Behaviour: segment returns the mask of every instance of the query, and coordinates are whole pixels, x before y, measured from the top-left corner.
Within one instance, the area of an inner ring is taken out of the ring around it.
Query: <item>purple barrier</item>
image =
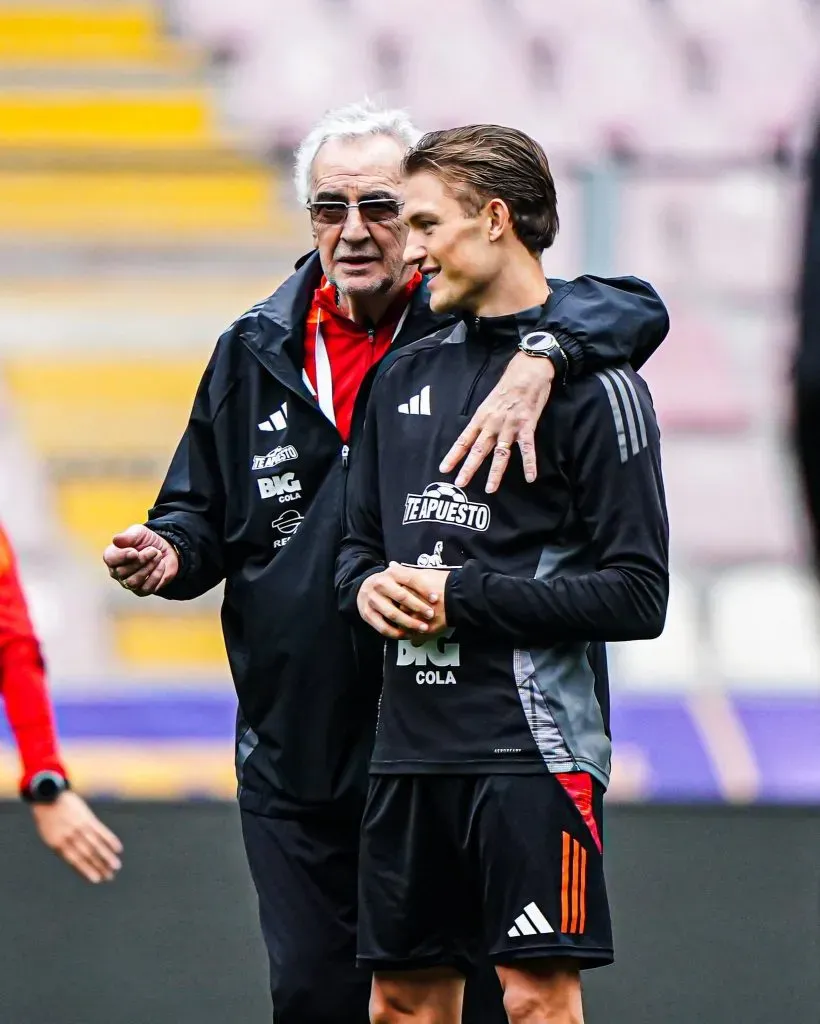
[[[616,800],[642,800],[662,802],[739,800],[820,803],[820,696],[735,695],[713,693],[682,696],[616,695],[612,709],[614,749],[611,797]],[[104,741],[121,740],[150,747],[152,743],[194,741],[206,745],[212,742],[222,757],[225,742],[234,734],[235,702],[231,693],[122,695],[103,699],[60,699],[55,703],[58,726],[63,740],[89,747]],[[4,719],[0,723],[0,744],[11,742]]]

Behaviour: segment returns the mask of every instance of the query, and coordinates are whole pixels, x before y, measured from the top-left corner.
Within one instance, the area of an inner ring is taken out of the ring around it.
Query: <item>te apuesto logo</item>
[[[471,501],[463,490],[448,482],[437,481],[427,485],[421,494],[407,494],[404,507],[403,525],[420,522],[432,522],[443,523],[484,533],[488,528],[491,516],[490,509],[487,504]]]

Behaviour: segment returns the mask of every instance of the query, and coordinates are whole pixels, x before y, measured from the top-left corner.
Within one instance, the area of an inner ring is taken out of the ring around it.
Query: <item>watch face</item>
[[[67,787],[66,780],[56,772],[48,771],[43,771],[33,777],[28,787],[31,801],[41,803],[52,803]]]
[[[558,344],[555,338],[551,333],[544,331],[535,331],[526,335],[521,341],[521,345],[530,351],[539,352],[548,352],[557,347]]]
[[[59,791],[59,787],[56,781],[52,778],[47,778],[40,781],[37,785],[35,789],[36,796],[42,800],[53,800],[57,795]]]

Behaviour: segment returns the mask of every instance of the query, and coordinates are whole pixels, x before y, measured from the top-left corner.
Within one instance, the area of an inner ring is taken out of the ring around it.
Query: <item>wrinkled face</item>
[[[389,203],[401,203],[400,165],[404,152],[402,145],[389,135],[375,135],[357,139],[328,141],[320,149],[313,163],[311,200],[313,204],[333,202],[349,204],[382,199],[390,202],[348,209],[341,223],[332,222],[340,215],[338,210],[315,207],[312,213],[313,238],[319,251],[323,272],[342,294],[360,297],[387,293],[402,277],[406,270],[403,259],[406,229],[399,215],[400,207],[394,207]]]
[[[475,309],[488,283],[497,277],[502,248],[492,244],[490,239],[491,223],[486,207],[474,215],[467,211],[442,180],[428,171],[412,174],[404,183],[404,200],[403,218],[409,229],[404,258],[406,262],[419,265],[423,273],[429,274],[430,308],[436,313],[445,313],[456,309],[469,310]]]

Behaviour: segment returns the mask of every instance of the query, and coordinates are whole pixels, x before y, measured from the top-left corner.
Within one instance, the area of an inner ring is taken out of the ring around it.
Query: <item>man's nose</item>
[[[346,219],[344,223],[341,237],[346,241],[351,243],[360,242],[364,240],[370,235],[366,224],[357,206],[352,206],[348,209]]]
[[[425,246],[423,245],[415,232],[411,230],[408,235],[403,256],[404,262],[409,265],[417,264],[421,264],[426,257],[427,254]]]

